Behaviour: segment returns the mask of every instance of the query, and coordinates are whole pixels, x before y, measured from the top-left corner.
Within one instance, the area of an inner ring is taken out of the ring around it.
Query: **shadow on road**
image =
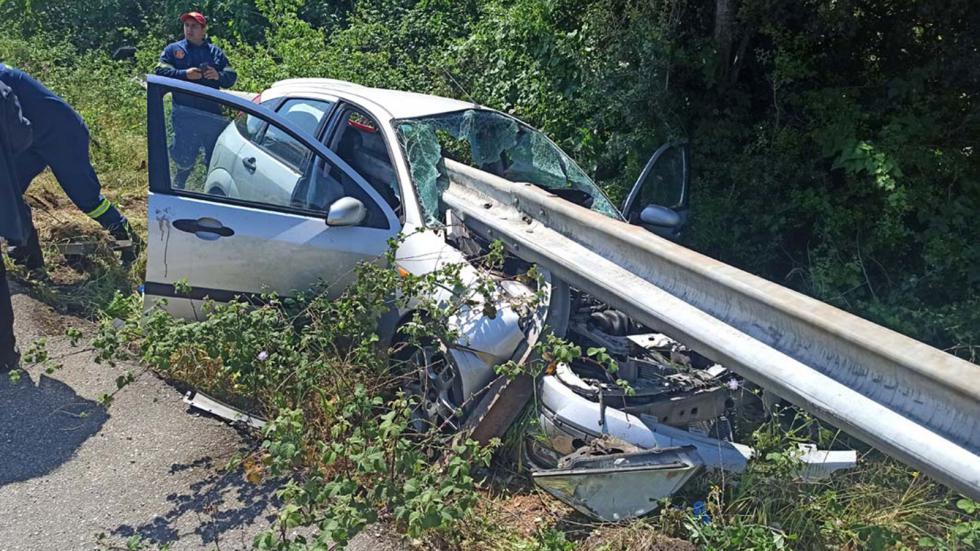
[[[109,417],[105,409],[93,401],[81,398],[70,386],[41,374],[36,385],[25,373],[16,384],[5,373],[0,375],[0,486],[45,475],[66,462],[87,439],[99,431]]]
[[[194,468],[202,468],[211,472],[205,478],[190,485],[186,492],[170,494],[167,498],[172,505],[169,511],[139,526],[122,525],[111,531],[113,536],[128,538],[135,535],[159,545],[164,545],[185,538],[188,534],[179,532],[177,525],[186,526],[188,521],[180,521],[184,515],[191,514],[195,520],[193,532],[206,545],[221,544],[223,536],[226,532],[253,524],[274,501],[274,493],[278,485],[270,479],[259,485],[252,484],[245,480],[241,469],[235,469],[225,472],[214,472],[213,458],[205,457],[188,464],[175,464],[170,467],[171,474]],[[234,543],[251,547],[251,541]],[[265,524],[273,520],[276,515],[268,515]]]

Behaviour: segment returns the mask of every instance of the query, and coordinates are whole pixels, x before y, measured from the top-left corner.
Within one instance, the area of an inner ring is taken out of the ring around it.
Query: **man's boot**
[[[125,218],[122,222],[109,227],[107,230],[116,242],[115,248],[120,250],[123,263],[128,265],[136,260],[143,245],[143,243],[141,239],[132,228]]]
[[[122,262],[127,265],[133,262],[138,257],[139,251],[142,247],[142,242],[132,229],[126,218],[108,199],[100,195],[101,202],[100,206],[87,214],[95,220],[115,239],[114,249],[121,251]]]
[[[9,255],[14,264],[21,266],[29,270],[36,270],[44,267],[43,254],[39,244],[39,240],[37,230],[32,228],[31,233],[26,243],[22,245],[18,245],[9,250]]]

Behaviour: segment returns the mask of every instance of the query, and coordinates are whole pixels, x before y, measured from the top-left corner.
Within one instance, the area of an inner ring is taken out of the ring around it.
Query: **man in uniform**
[[[26,150],[32,142],[33,130],[29,121],[24,118],[18,99],[12,88],[0,81],[0,236],[9,240],[20,242],[26,239],[29,220],[24,220],[18,204],[22,197],[17,182],[14,160],[16,155]],[[2,254],[0,254],[0,374],[18,368],[19,360],[13,330],[13,312]]]
[[[51,168],[59,184],[77,208],[102,225],[117,241],[122,250],[124,262],[130,262],[136,258],[135,243],[138,239],[132,231],[127,220],[101,192],[101,184],[89,159],[89,131],[80,115],[62,99],[26,73],[0,63],[0,81],[10,88],[17,97],[25,118],[30,121],[33,128],[33,144],[15,157],[16,183],[20,194],[17,203],[22,218],[27,227],[27,235],[10,254],[14,262],[31,269],[43,267],[43,260],[36,230],[33,225],[30,209],[22,197],[33,179],[47,167]]]
[[[221,48],[211,44],[206,35],[207,19],[200,12],[187,12],[180,17],[183,27],[184,39],[166,46],[154,71],[158,75],[192,82],[213,88],[230,88],[238,78]],[[228,120],[223,115],[219,104],[185,94],[174,93],[172,115],[174,134],[170,152],[177,169],[173,184],[174,188],[183,189],[200,151],[204,150],[204,166],[209,164],[214,146],[218,137],[228,124]]]

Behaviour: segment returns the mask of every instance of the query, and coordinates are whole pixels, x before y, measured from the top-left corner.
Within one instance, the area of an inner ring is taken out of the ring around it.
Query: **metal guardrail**
[[[551,270],[556,276],[623,311],[643,323],[664,332],[820,418],[835,425],[972,498],[980,500],[980,367],[846,312],[667,241],[643,229],[577,206],[531,184],[517,184],[449,160],[445,162],[451,182],[442,199],[471,230],[490,239],[501,239],[513,254]]]

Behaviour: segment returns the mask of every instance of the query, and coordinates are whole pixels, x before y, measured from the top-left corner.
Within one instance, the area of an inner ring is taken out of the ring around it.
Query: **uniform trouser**
[[[15,340],[13,330],[13,313],[10,292],[2,256],[0,254],[0,364],[13,359],[15,346]]]
[[[23,219],[30,225],[29,234],[34,232],[30,209],[23,196],[33,179],[47,167],[51,168],[59,184],[76,207],[108,229],[119,225],[126,220],[111,203],[101,195],[101,185],[90,161],[89,152],[89,134],[84,125],[67,127],[54,138],[34,145],[15,159],[17,182],[21,198],[18,205]]]
[[[176,172],[173,183],[174,188],[183,189],[198,157],[202,149],[204,154],[204,164],[205,170],[209,167],[214,147],[218,138],[228,125],[229,120],[219,114],[178,104],[174,104],[172,114],[172,120],[174,132],[173,139],[170,148],[171,157],[176,166]]]

